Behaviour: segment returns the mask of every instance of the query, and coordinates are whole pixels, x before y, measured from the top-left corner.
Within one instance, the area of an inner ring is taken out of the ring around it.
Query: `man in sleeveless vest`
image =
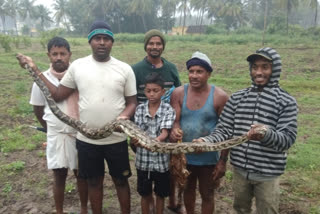
[[[195,52],[192,56],[186,63],[188,71],[189,83],[175,89],[171,98],[171,104],[176,112],[176,119],[170,137],[172,141],[177,141],[190,142],[194,139],[206,136],[213,131],[217,123],[219,116],[223,109],[228,99],[227,95],[223,90],[208,83],[210,77],[213,70],[210,59],[204,54],[200,52]],[[207,152],[195,154],[187,154],[187,168],[191,174],[188,176],[184,196],[184,201],[187,213],[190,214],[195,212],[196,186],[199,180],[199,190],[202,200],[201,209],[201,213],[206,214],[212,214],[214,211],[214,190],[219,184],[219,180],[225,174],[228,151],[222,151],[221,153],[217,152]]]
[[[252,200],[254,196],[256,200],[256,208],[258,214],[275,214],[279,213],[279,176],[284,173],[287,156],[287,150],[292,146],[295,141],[297,133],[297,112],[298,112],[296,100],[285,91],[279,87],[279,82],[281,70],[281,62],[280,55],[273,49],[268,47],[259,49],[254,53],[247,57],[252,83],[250,87],[239,91],[232,94],[225,107],[218,124],[214,132],[207,136],[198,140],[209,142],[219,142],[248,133],[247,134],[250,140],[242,144],[231,149],[230,159],[234,168],[233,181],[233,186],[235,197],[233,206],[237,214],[251,214]],[[267,131],[265,135],[258,134],[252,128],[263,125],[267,127]]]

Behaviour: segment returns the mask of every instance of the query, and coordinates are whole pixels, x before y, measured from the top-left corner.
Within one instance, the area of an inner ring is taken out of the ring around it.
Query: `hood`
[[[272,59],[272,73],[270,77],[269,81],[266,86],[277,86],[279,83],[281,70],[282,68],[282,64],[280,56],[276,51],[276,50],[269,47],[265,47],[258,50],[255,52],[258,54],[262,53],[262,54],[266,55]],[[252,84],[253,85],[255,86],[255,84],[251,76]],[[251,75],[251,65],[249,62],[250,70],[250,77]]]

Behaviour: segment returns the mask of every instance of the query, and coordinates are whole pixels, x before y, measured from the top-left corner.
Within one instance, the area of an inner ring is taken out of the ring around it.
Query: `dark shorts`
[[[169,196],[170,186],[170,175],[169,171],[163,173],[157,172],[151,172],[139,170],[137,168],[137,189],[138,193],[142,196],[147,196],[151,194],[152,194],[152,184],[154,181],[154,191],[156,195],[163,198]]]
[[[212,191],[218,187],[219,187],[220,183],[220,179],[216,181],[213,181],[212,176],[216,165],[205,165],[201,166],[195,165],[191,165],[187,164],[187,169],[189,172],[188,180],[190,180],[194,179],[199,181],[199,185],[200,191],[204,191],[205,192],[210,191],[208,192]]]
[[[128,152],[128,145],[126,140],[118,143],[107,145],[96,145],[87,143],[77,139],[76,142],[76,147],[78,151],[78,158],[79,168],[78,173],[79,177],[85,179],[90,178],[94,178],[104,176],[105,170],[104,159],[107,162],[110,175],[115,178],[121,179],[130,177],[131,175]]]

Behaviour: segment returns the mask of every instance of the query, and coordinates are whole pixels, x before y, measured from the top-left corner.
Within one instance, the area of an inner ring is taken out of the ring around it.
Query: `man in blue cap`
[[[94,128],[98,128],[115,119],[128,119],[134,114],[137,103],[136,98],[136,84],[134,72],[129,65],[116,59],[110,55],[114,40],[113,34],[109,25],[102,21],[95,21],[91,27],[88,36],[88,40],[92,50],[92,55],[75,60],[70,66],[67,72],[61,81],[58,87],[51,84],[39,70],[30,58],[26,57],[20,64],[27,63],[33,68],[48,87],[52,95],[56,102],[66,99],[76,88],[79,92],[79,110],[80,120],[89,126]],[[88,184],[88,193],[93,213],[98,214],[102,214],[103,185],[104,173],[104,160],[108,163],[109,172],[115,185],[121,209],[121,213],[130,213],[130,191],[128,179],[131,175],[131,171],[129,163],[127,137],[122,133],[114,133],[108,137],[103,139],[97,140],[90,139],[78,132],[77,135],[76,146],[78,151],[79,171],[79,177],[87,180]]]
[[[171,141],[177,141],[190,142],[194,139],[207,135],[213,131],[218,121],[220,115],[228,98],[227,94],[220,88],[208,83],[210,77],[213,70],[210,59],[204,54],[197,51],[192,56],[186,63],[188,71],[189,84],[186,84],[175,89],[172,94],[171,103],[176,112],[176,118],[170,135]],[[224,151],[220,152],[207,152],[195,154],[187,154],[187,168],[191,174],[188,176],[184,194],[184,202],[187,214],[194,213],[195,209],[196,190],[197,182],[199,182],[199,190],[202,200],[201,209],[201,213],[209,214],[214,212],[214,190],[219,184],[219,179],[225,174],[228,151]]]

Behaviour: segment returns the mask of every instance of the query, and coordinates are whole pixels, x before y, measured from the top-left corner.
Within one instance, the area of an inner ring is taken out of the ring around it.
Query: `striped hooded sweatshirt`
[[[251,124],[263,124],[269,127],[265,137],[260,141],[248,141],[231,149],[230,159],[232,165],[245,171],[251,173],[257,173],[263,176],[278,176],[284,173],[287,156],[287,150],[292,146],[295,141],[297,133],[297,112],[298,112],[296,100],[285,91],[279,87],[279,82],[281,70],[281,60],[279,55],[274,49],[268,48],[258,49],[256,53],[263,52],[272,59],[272,72],[269,81],[260,92],[252,79],[252,86],[239,91],[231,95],[223,110],[216,128],[209,136],[202,138],[207,142],[219,142],[245,134],[249,131]],[[250,66],[250,77],[251,75],[251,64]]]

